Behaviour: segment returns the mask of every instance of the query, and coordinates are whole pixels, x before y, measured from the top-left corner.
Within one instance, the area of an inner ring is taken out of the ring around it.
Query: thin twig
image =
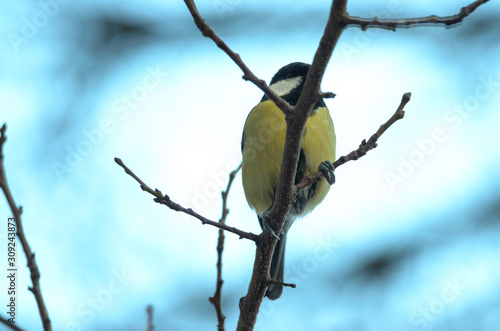
[[[277,280],[269,279],[267,283],[269,284],[267,285],[281,285],[287,287],[296,288],[296,284],[291,283],[287,283],[283,282]]]
[[[214,41],[217,46],[226,53],[243,72],[243,79],[251,82],[263,91],[285,114],[289,114],[291,112],[291,108],[289,104],[275,93],[266,83],[264,80],[260,79],[256,76],[252,72],[241,59],[240,55],[234,52],[216,33],[205,21],[199,12],[193,0],[184,0],[184,1],[190,12],[198,28],[204,37],[207,37]]]
[[[223,283],[222,276],[222,257],[224,246],[224,242],[225,238],[223,229],[219,229],[219,234],[218,238],[217,251],[218,255],[217,262],[217,273],[216,290],[214,296],[209,298],[209,300],[214,306],[216,310],[218,321],[218,331],[225,331],[224,322],[226,318],[222,312],[221,301],[221,292]],[[234,179],[237,173],[241,169],[242,165],[241,163],[235,170],[230,173],[228,183],[225,191],[221,192],[222,200],[222,214],[219,223],[224,224],[226,220],[229,210],[227,207],[227,202],[228,194]]]
[[[153,318],[154,308],[152,305],[148,305],[146,308],[147,318],[147,326],[146,331],[153,331],[154,329]]]
[[[347,19],[348,26],[360,27],[363,31],[369,28],[381,28],[394,31],[398,28],[409,28],[417,26],[432,25],[438,26],[440,25],[449,26],[456,25],[460,23],[481,5],[489,1],[490,0],[478,0],[462,8],[458,14],[449,16],[439,16],[433,15],[425,17],[402,19],[377,19],[379,18],[370,19],[351,16]]]
[[[335,98],[336,96],[336,94],[331,92],[321,92],[320,95],[321,98]]]
[[[7,319],[2,316],[0,316],[0,323],[1,323],[5,325],[12,330],[17,331],[23,331],[23,329],[22,329],[15,324],[14,324]]]
[[[335,169],[348,162],[356,160],[365,155],[369,151],[377,147],[377,141],[384,132],[398,120],[404,118],[404,108],[411,98],[411,93],[408,92],[403,95],[401,102],[396,111],[387,122],[380,126],[376,133],[372,135],[367,142],[365,138],[361,143],[359,148],[351,152],[347,155],[341,157],[334,162],[333,165]],[[313,175],[306,177],[304,180],[295,186],[295,191],[297,193],[312,184],[319,181],[324,177],[324,173],[321,171]]]
[[[1,133],[0,138],[0,186],[3,191],[15,219],[17,236],[23,248],[27,261],[27,265],[30,271],[30,274],[33,286],[28,288],[32,292],[35,297],[44,331],[52,330],[51,322],[48,313],[41,291],[40,282],[40,274],[39,269],[35,260],[35,256],[30,247],[25,236],[21,219],[22,207],[17,207],[8,185],[4,164],[3,146],[7,138],[5,134],[6,128],[6,124],[3,124],[0,130]]]
[[[246,232],[233,227],[228,226],[208,219],[192,210],[191,208],[185,208],[171,200],[168,195],[163,195],[161,191],[157,189],[153,190],[147,185],[125,165],[121,159],[115,157],[114,161],[124,169],[126,173],[136,180],[140,185],[141,189],[155,196],[154,201],[161,204],[165,205],[171,209],[177,211],[185,213],[194,217],[200,220],[204,224],[208,224],[213,226],[238,235],[241,239],[243,238],[258,242],[259,236],[254,234],[250,232]]]

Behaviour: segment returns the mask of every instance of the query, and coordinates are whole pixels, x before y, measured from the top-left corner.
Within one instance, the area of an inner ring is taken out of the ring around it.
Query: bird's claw
[[[269,209],[267,212],[266,211],[262,217],[262,227],[264,231],[266,231],[274,237],[278,239],[279,241],[279,237],[272,228],[268,219],[269,214],[268,216]],[[283,233],[284,233],[283,229],[282,232]]]
[[[274,237],[278,239],[279,241],[279,236],[276,235],[276,234],[269,224],[269,222],[263,222],[263,226],[265,231],[266,231]]]
[[[333,185],[335,182],[334,166],[333,165],[330,161],[322,161],[318,168],[318,171],[322,171],[324,174],[324,176],[327,181],[330,185]]]

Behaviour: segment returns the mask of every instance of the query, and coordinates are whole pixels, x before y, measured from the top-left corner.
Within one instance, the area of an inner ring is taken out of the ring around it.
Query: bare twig
[[[14,324],[7,319],[2,316],[0,316],[0,323],[4,324],[6,326],[12,330],[17,331],[23,331],[23,329],[22,329],[15,324]]]
[[[200,220],[204,224],[208,224],[213,226],[238,235],[240,239],[243,238],[258,242],[259,236],[254,234],[250,232],[246,232],[238,229],[234,227],[231,227],[221,223],[212,221],[197,213],[190,208],[185,208],[171,200],[168,195],[163,195],[161,191],[157,189],[153,190],[147,185],[126,166],[120,158],[114,158],[115,162],[123,168],[127,174],[134,178],[140,185],[141,189],[155,196],[154,201],[161,204],[165,205],[171,209],[177,211],[185,213],[194,217]]]
[[[148,305],[146,308],[147,318],[147,326],[146,331],[153,331],[154,329],[153,318],[154,308],[152,305]]]
[[[268,285],[272,285],[272,284],[276,285],[280,285],[293,288],[296,288],[296,284],[291,283],[287,283],[271,279],[268,280]]]
[[[260,79],[256,76],[252,72],[241,59],[240,55],[234,52],[215,32],[205,21],[199,12],[193,0],[184,0],[184,1],[190,12],[198,28],[204,37],[207,37],[214,41],[217,46],[226,53],[243,72],[243,79],[251,82],[259,88],[286,114],[290,113],[291,109],[290,105],[280,97],[268,86],[264,80]]]
[[[377,141],[384,132],[398,120],[404,118],[404,107],[410,100],[412,94],[408,92],[403,95],[401,102],[396,111],[387,122],[380,126],[376,133],[372,135],[367,142],[365,138],[361,143],[359,148],[351,152],[347,155],[341,157],[333,163],[335,169],[351,160],[356,160],[365,155],[369,151],[377,147]],[[325,174],[321,171],[313,175],[306,177],[304,180],[295,186],[295,190],[297,193],[316,182],[320,181]]]
[[[218,255],[217,262],[217,275],[216,290],[214,296],[209,298],[209,300],[214,306],[216,310],[218,321],[218,330],[221,331],[225,330],[224,325],[225,317],[222,312],[221,301],[221,292],[223,283],[222,276],[222,255],[224,247],[224,242],[225,238],[223,229],[219,229],[219,234],[218,238],[217,251]],[[225,224],[226,219],[230,209],[227,208],[227,200],[229,191],[231,187],[233,181],[237,173],[241,168],[242,164],[240,164],[235,170],[230,173],[229,178],[228,184],[225,191],[221,192],[222,200],[222,215],[218,223]]]
[[[32,251],[25,236],[21,219],[22,207],[17,207],[7,182],[6,174],[4,164],[3,146],[7,138],[5,134],[6,128],[6,124],[3,124],[0,130],[0,186],[3,191],[15,219],[17,232],[16,233],[27,259],[27,265],[30,271],[30,274],[33,286],[28,288],[33,294],[34,294],[44,330],[52,330],[51,322],[48,313],[41,291],[40,282],[40,273],[35,259],[35,255]]]
[[[458,14],[449,16],[444,16],[442,17],[433,15],[425,17],[402,19],[377,19],[379,18],[370,19],[351,16],[347,19],[348,26],[360,27],[363,31],[369,28],[381,28],[394,31],[398,28],[409,28],[417,26],[432,25],[440,26],[438,25],[450,26],[455,25],[460,23],[481,5],[489,1],[490,0],[478,0],[462,8]]]
[[[320,95],[321,98],[335,98],[336,96],[336,94],[331,92],[321,92]]]

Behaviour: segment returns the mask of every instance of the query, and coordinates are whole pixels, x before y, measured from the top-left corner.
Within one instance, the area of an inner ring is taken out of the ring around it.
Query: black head
[[[304,81],[308,72],[310,65],[305,63],[298,62],[294,62],[287,65],[281,68],[273,77],[270,84],[272,85],[280,80],[284,80],[296,77],[304,77]]]
[[[305,63],[295,62],[282,67],[273,77],[270,84],[271,89],[275,92],[292,106],[296,105],[300,96],[310,65]],[[323,99],[319,99],[313,108],[315,109],[319,107],[326,107]],[[267,95],[264,95],[260,102],[268,100]]]

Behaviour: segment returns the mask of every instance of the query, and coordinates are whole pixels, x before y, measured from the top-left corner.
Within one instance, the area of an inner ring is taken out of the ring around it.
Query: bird
[[[322,97],[314,104],[305,125],[302,138],[300,152],[295,179],[295,184],[299,183],[308,176],[323,170],[324,175],[322,179],[299,192],[285,220],[282,231],[278,238],[269,223],[269,215],[272,208],[278,184],[284,148],[286,128],[285,114],[265,93],[261,100],[249,113],[244,126],[241,143],[242,159],[242,181],[246,199],[250,207],[256,212],[261,228],[279,239],[274,250],[270,270],[270,276],[272,280],[284,283],[284,258],[287,233],[294,221],[310,212],[326,197],[331,185],[335,182],[334,167],[331,162],[335,160],[336,142],[334,125],[329,111]],[[293,62],[279,69],[272,79],[269,86],[273,91],[292,106],[296,105],[301,94],[310,65],[305,63]],[[283,291],[283,285],[274,283],[268,286],[265,295],[272,300],[278,299]]]

